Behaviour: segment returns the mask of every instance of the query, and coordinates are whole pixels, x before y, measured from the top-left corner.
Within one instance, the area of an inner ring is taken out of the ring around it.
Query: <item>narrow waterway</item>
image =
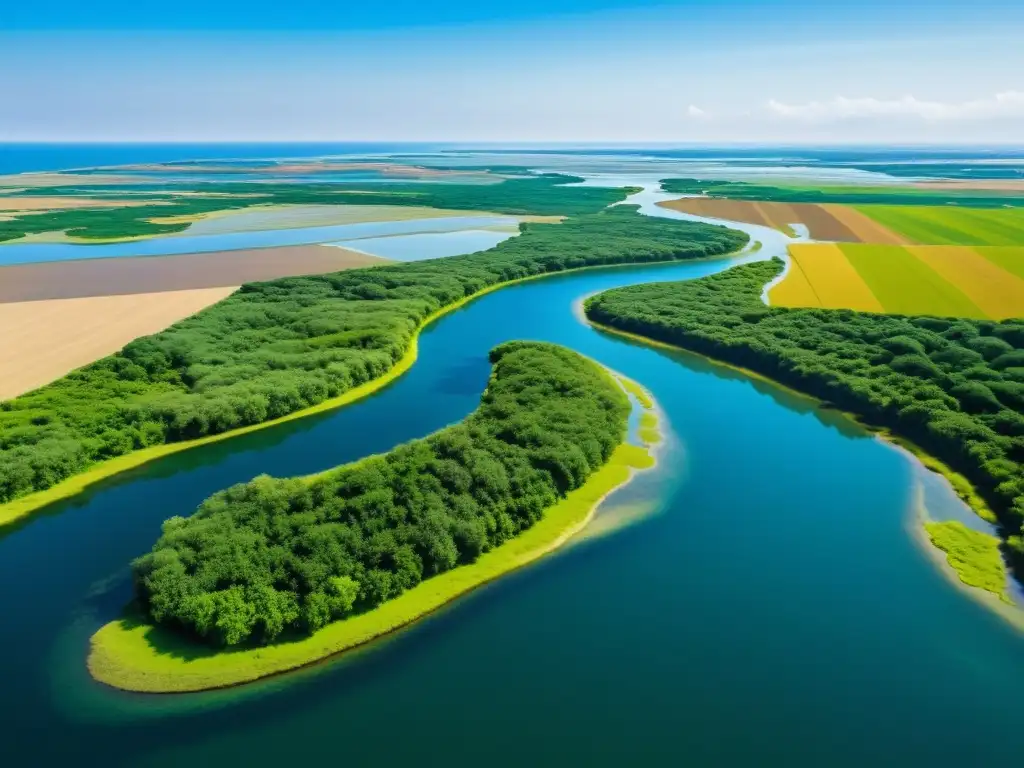
[[[736,260],[589,271],[498,290],[438,322],[421,336],[419,360],[409,373],[380,393],[351,407],[167,458],[37,517],[0,539],[0,649],[0,756],[4,765],[273,766],[302,760],[354,765],[642,765],[683,762],[701,765],[1019,765],[1017,702],[1024,685],[1024,643],[1015,630],[949,584],[907,530],[915,493],[915,468],[905,456],[810,402],[685,354],[656,350],[593,330],[572,309],[585,294],[645,281],[693,279],[720,270]],[[390,447],[461,419],[474,408],[488,378],[487,350],[516,337],[562,343],[644,384],[660,403],[669,437],[658,468],[611,499],[603,513],[613,534],[589,537],[537,565],[503,579],[385,642],[305,671],[230,691],[164,698],[123,694],[92,683],[83,666],[89,635],[117,614],[129,596],[128,561],[151,546],[165,517],[188,513],[210,493],[263,472],[279,475],[310,473]],[[748,259],[774,255],[768,242]]]

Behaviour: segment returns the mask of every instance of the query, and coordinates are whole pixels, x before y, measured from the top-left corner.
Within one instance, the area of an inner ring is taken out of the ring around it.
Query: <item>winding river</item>
[[[910,534],[917,472],[909,459],[837,416],[791,394],[691,356],[649,348],[591,329],[573,311],[580,296],[642,281],[692,279],[720,270],[736,260],[591,271],[531,282],[497,291],[440,320],[421,335],[419,362],[392,386],[353,406],[163,459],[35,517],[0,539],[0,760],[4,765],[277,766],[312,761],[350,765],[776,765],[797,766],[932,765],[1020,765],[1018,704],[1024,687],[1024,643],[1018,632],[954,587]],[[163,518],[191,511],[208,494],[262,472],[285,475],[315,472],[418,437],[464,417],[474,408],[488,378],[487,350],[516,337],[565,344],[644,384],[658,400],[669,435],[658,467],[610,498],[597,518],[599,534],[474,593],[424,622],[362,651],[295,673],[233,690],[182,696],[146,697],[108,690],[88,679],[83,662],[90,633],[117,614],[130,595],[127,563],[154,542]],[[749,259],[778,252],[772,240]]]

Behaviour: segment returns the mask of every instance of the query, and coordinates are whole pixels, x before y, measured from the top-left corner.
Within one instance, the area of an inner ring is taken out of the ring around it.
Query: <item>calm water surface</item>
[[[339,244],[348,240],[428,232],[451,232],[466,229],[501,226],[516,226],[519,221],[511,216],[459,216],[279,229],[196,235],[174,235],[130,242],[90,244],[70,243],[15,243],[0,245],[0,266],[25,263],[140,256],[151,256],[323,243],[333,241]]]
[[[619,285],[703,276],[724,266],[709,263],[607,270],[546,279],[496,292],[439,321],[422,335],[420,359],[409,373],[381,393],[352,407],[179,455],[137,470],[0,538],[0,648],[0,760],[4,765],[269,766],[308,761],[369,765],[624,765],[653,764],[831,766],[892,765],[1019,765],[1018,704],[1024,685],[1024,644],[1016,632],[949,585],[906,532],[914,471],[905,457],[808,403],[686,355],[662,352],[604,335],[580,323],[572,307],[581,296]],[[89,634],[116,615],[130,594],[127,562],[152,544],[165,517],[189,511],[210,493],[263,472],[285,475],[313,472],[390,447],[461,419],[475,407],[488,375],[487,350],[513,338],[550,340],[570,346],[645,384],[659,401],[672,436],[659,468],[643,481],[658,494],[654,513],[609,535],[589,539],[479,592],[389,641],[305,672],[226,692],[170,697],[126,695],[92,683],[83,668]]]
[[[1019,765],[1017,704],[1024,685],[1024,644],[1018,633],[948,584],[908,533],[912,502],[921,496],[943,516],[957,513],[946,485],[931,483],[915,494],[918,472],[906,457],[804,400],[683,353],[658,351],[597,332],[580,322],[573,306],[585,295],[620,285],[701,277],[732,262],[594,271],[525,284],[494,293],[439,321],[422,335],[420,360],[407,375],[379,394],[351,407],[176,456],[129,473],[0,537],[0,648],[0,765],[275,766],[303,761],[357,765],[631,765],[652,764],[822,766],[905,765]],[[644,383],[658,399],[670,435],[659,466],[610,500],[595,526],[606,531],[488,587],[388,641],[308,670],[230,691],[170,697],[129,695],[94,684],[83,669],[88,637],[119,612],[130,595],[127,562],[153,544],[163,518],[189,512],[210,493],[263,472],[284,476],[318,471],[429,433],[462,418],[475,407],[488,375],[487,350],[513,337],[562,342]],[[764,243],[757,259],[781,252],[788,239],[771,229],[743,227]],[[631,201],[652,213],[660,194],[649,185]]]

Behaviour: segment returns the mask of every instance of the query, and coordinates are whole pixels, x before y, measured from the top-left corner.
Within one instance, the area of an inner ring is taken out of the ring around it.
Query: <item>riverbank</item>
[[[917,535],[939,556],[937,562],[954,574],[967,591],[988,607],[993,608],[992,597],[1002,606],[997,612],[1005,618],[1008,613],[1016,615],[1010,622],[1024,627],[1024,615],[1007,600],[1004,589],[996,591],[991,588],[993,567],[991,547],[977,546],[979,542],[968,529],[966,534],[946,523],[930,523],[922,517]],[[853,413],[830,408],[877,438],[904,452],[908,460],[917,462],[926,469],[943,477],[958,497],[980,518],[993,524],[997,522],[995,515],[974,486],[968,479],[908,439],[889,430],[868,424]],[[611,327],[587,318],[587,323],[601,331],[647,345],[693,355],[703,360],[740,373],[749,378],[768,383],[788,393],[825,407],[823,401],[805,392],[794,389],[770,377],[694,351],[689,349]],[[1000,553],[1000,563],[1005,570],[1006,566]],[[982,578],[978,574],[987,574],[988,578]]]
[[[587,482],[546,511],[542,519],[518,536],[483,555],[473,562],[421,582],[414,588],[368,612],[328,625],[306,639],[241,650],[218,650],[186,641],[173,633],[130,617],[107,623],[92,638],[86,666],[94,679],[107,685],[129,691],[153,693],[182,693],[230,687],[303,667],[359,647],[420,620],[467,593],[556,550],[587,526],[599,506],[611,493],[628,483],[636,472],[651,468],[656,464],[649,445],[639,446],[622,442],[605,465],[592,474]],[[641,405],[645,415],[651,415],[654,404],[644,392],[650,405]]]
[[[439,309],[424,319],[417,327],[411,337],[409,347],[399,361],[383,375],[356,387],[336,397],[276,419],[192,440],[149,447],[101,463],[80,474],[71,477],[47,489],[18,498],[0,505],[0,535],[10,525],[49,505],[79,494],[102,481],[170,455],[333,410],[365,398],[384,388],[411,368],[418,356],[418,339],[421,332],[433,322],[488,294],[506,287],[558,275],[572,274],[590,270],[632,268],[639,266],[675,265],[697,259],[671,259],[663,261],[642,263],[599,264],[536,274],[494,284]],[[736,256],[734,252],[715,257],[707,257],[701,260],[727,260]]]

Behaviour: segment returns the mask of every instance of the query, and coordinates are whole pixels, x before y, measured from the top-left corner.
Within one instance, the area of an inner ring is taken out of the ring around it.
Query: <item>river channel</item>
[[[910,459],[843,419],[791,394],[689,355],[655,349],[598,332],[581,321],[573,306],[586,294],[643,281],[696,279],[736,262],[727,260],[654,267],[602,269],[549,278],[499,290],[442,319],[422,333],[418,363],[392,386],[352,406],[163,459],[38,515],[0,539],[0,761],[3,765],[272,766],[295,764],[497,766],[745,765],[828,766],[899,765],[1020,765],[1018,700],[1024,688],[1024,643],[1016,630],[950,584],[909,531],[919,479]],[[657,467],[612,497],[598,515],[603,532],[476,592],[410,629],[361,651],[289,675],[227,691],[177,696],[140,696],[113,691],[91,681],[83,667],[89,635],[118,614],[130,596],[128,562],[153,544],[164,518],[189,512],[212,492],[264,472],[282,476],[315,472],[420,437],[462,418],[475,407],[488,375],[487,350],[510,338],[562,343],[640,382],[658,400],[668,438]],[[771,256],[777,245],[770,242],[744,259]]]

